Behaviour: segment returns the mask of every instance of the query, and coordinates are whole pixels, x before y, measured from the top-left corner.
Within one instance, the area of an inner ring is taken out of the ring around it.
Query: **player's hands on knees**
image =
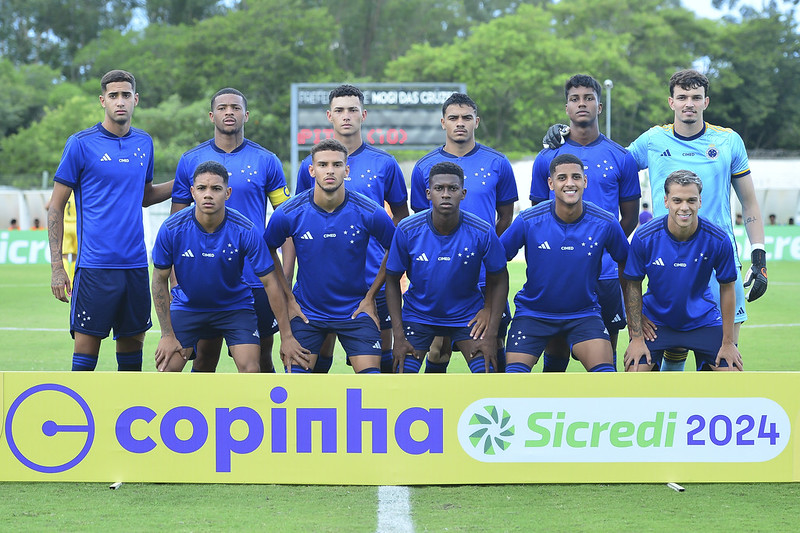
[[[287,303],[287,309],[290,322],[293,318],[299,317],[304,323],[308,324],[309,321],[303,312],[300,306],[293,296]]]
[[[71,294],[71,283],[68,275],[63,267],[57,267],[52,270],[51,281],[51,289],[54,296],[59,300],[65,302],[69,302],[69,297]]]
[[[468,324],[468,326],[472,326],[470,336],[475,340],[483,339],[488,325],[491,314],[487,308],[482,308],[472,319]]]
[[[735,344],[731,343],[723,343],[718,353],[715,363],[714,370],[725,371],[739,371],[743,370],[743,364],[741,355]],[[723,360],[727,362],[728,367],[721,367],[720,364]]]
[[[625,371],[638,371],[639,364],[642,356],[645,356],[647,365],[652,365],[651,354],[644,341],[644,337],[636,337],[630,342],[624,354],[624,365]]]
[[[174,335],[163,335],[159,341],[155,353],[155,360],[156,368],[159,372],[163,372],[168,369],[170,359],[177,354],[185,359],[188,355],[188,351],[185,358],[183,352],[184,349],[180,343]]]
[[[744,288],[752,287],[747,295],[747,301],[752,302],[764,295],[767,289],[767,279],[766,256],[765,250],[761,249],[754,249],[751,253],[751,266],[747,272],[743,284]]]
[[[476,342],[470,354],[472,359],[473,358],[480,355],[483,355],[485,362],[485,373],[496,372],[498,367],[497,354],[497,340],[496,335],[490,334]]]
[[[648,341],[654,341],[657,337],[656,330],[657,332],[657,326],[648,318],[644,315],[642,315],[641,326],[644,339]]]
[[[566,138],[569,136],[570,130],[569,126],[565,124],[555,124],[550,126],[542,140],[543,148],[549,148],[553,150],[557,149],[566,142]]]
[[[291,369],[293,364],[309,370],[311,366],[311,355],[310,350],[303,348],[294,336],[285,338],[281,335],[280,354],[281,360],[285,367],[287,373],[291,373]]]
[[[374,298],[367,296],[361,301],[351,317],[353,319],[358,318],[356,317],[362,313],[367,314],[375,323],[378,328],[380,328],[380,323]]]
[[[405,358],[408,356],[414,357],[420,359],[417,355],[415,348],[411,344],[404,335],[402,336],[395,336],[393,340],[393,347],[392,351],[393,359],[393,371],[396,373],[403,373],[403,369]]]

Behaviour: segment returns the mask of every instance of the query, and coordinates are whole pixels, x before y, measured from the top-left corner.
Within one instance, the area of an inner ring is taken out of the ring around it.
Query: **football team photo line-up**
[[[337,338],[354,373],[444,373],[454,351],[461,352],[471,372],[530,372],[541,357],[545,372],[564,372],[573,357],[591,372],[616,372],[618,333],[627,326],[630,339],[622,360],[626,371],[683,370],[689,351],[694,353],[697,370],[743,370],[737,336],[746,316],[745,303],[758,299],[768,289],[763,223],[743,142],[735,131],[702,120],[709,102],[707,77],[694,70],[679,70],[669,80],[667,100],[675,122],[650,128],[625,149],[599,132],[602,88],[592,76],[578,74],[565,81],[564,92],[568,124],[554,124],[547,131],[531,172],[530,207],[513,216],[518,190],[508,157],[475,140],[481,120],[477,105],[467,94],[453,93],[442,105],[443,144],[417,161],[411,175],[410,197],[400,166],[391,154],[363,142],[362,127],[368,118],[361,89],[343,84],[331,91],[326,112],[334,137],[318,142],[300,166],[293,197],[289,192],[281,163],[274,153],[244,137],[249,115],[246,96],[234,88],[220,89],[209,101],[213,137],[183,153],[172,182],[153,184],[153,140],[131,122],[139,98],[133,74],[115,69],[101,77],[99,101],[105,112],[102,122],[70,136],[55,174],[47,221],[54,297],[70,304],[70,332],[74,340],[72,370],[95,370],[102,339],[113,332],[119,371],[142,371],[144,339],[154,307],[161,333],[154,357],[157,371],[181,372],[190,361],[192,372],[215,372],[224,343],[239,372],[275,372],[272,356],[275,334],[285,373],[328,373]],[[150,281],[142,208],[171,199],[171,213],[158,230],[152,253],[153,273]],[[730,205],[731,189],[740,201],[752,262],[743,279],[734,239]],[[514,296],[515,312],[510,314],[508,263],[522,252],[526,264],[524,284]],[[653,211],[638,212],[641,195],[638,172],[648,168]]]

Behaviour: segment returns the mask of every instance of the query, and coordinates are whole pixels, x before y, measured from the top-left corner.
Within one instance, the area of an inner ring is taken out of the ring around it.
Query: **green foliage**
[[[6,0],[0,3],[0,18],[4,22],[0,27],[0,50],[15,63],[40,62],[62,71],[69,79],[74,79],[78,71],[73,68],[72,59],[77,51],[95,38],[106,28],[123,28],[128,25],[133,8],[139,4],[141,0]]]
[[[521,6],[516,14],[505,16],[475,28],[470,36],[439,48],[428,45],[415,45],[407,54],[387,66],[386,77],[400,81],[444,81],[465,82],[481,109],[483,140],[503,150],[537,150],[542,136],[549,124],[565,121],[563,85],[570,76],[579,72],[589,73],[602,81],[607,78],[614,79],[614,138],[625,145],[654,123],[668,120],[665,80],[677,67],[689,65],[694,56],[691,36],[701,37],[709,32],[706,21],[696,21],[692,14],[670,0],[564,0],[552,6]],[[664,47],[663,42],[685,43],[678,46]],[[602,15],[613,11],[617,14],[612,18]]]
[[[97,97],[91,97],[83,95],[75,95],[62,102],[56,108],[45,108],[45,113],[42,119],[27,128],[0,140],[0,170],[3,174],[40,173],[45,170],[53,174],[57,167],[65,144],[69,136],[78,131],[85,129],[102,120],[103,112]]]
[[[0,109],[5,110],[0,117],[0,137],[5,137],[30,124],[42,116],[44,107],[59,76],[58,72],[43,65],[32,64],[16,67],[7,59],[0,57]]]
[[[785,15],[773,8],[760,13],[752,13],[738,24],[730,23],[721,26],[717,40],[719,50],[710,55],[711,85],[709,92],[711,100],[707,113],[709,121],[733,128],[742,136],[748,148],[797,148],[800,135],[800,111],[796,104],[800,98],[800,38],[794,18]]]

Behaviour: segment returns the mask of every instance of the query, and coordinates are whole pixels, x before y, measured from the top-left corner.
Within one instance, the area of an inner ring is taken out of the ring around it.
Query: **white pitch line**
[[[783,327],[799,327],[800,323],[780,324],[754,324],[750,325],[746,323],[742,324],[742,328],[746,329],[755,328],[762,328]]]
[[[405,486],[378,486],[378,516],[377,533],[413,533],[414,529],[411,517],[410,494],[409,488]]]

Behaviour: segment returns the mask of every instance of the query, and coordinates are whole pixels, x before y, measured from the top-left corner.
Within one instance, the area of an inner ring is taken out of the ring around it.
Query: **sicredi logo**
[[[43,473],[59,473],[69,470],[81,462],[90,451],[95,435],[96,429],[93,415],[86,401],[72,389],[58,384],[40,384],[28,389],[17,397],[8,410],[5,421],[6,439],[10,449],[15,458],[32,470]],[[49,416],[41,417],[44,412],[50,413],[57,412],[59,417],[52,421]],[[53,404],[59,408],[53,409]]]
[[[766,398],[487,398],[472,403],[460,416],[457,430],[459,443],[467,454],[481,462],[761,462],[775,458],[788,444],[791,432],[789,418],[781,406]]]

